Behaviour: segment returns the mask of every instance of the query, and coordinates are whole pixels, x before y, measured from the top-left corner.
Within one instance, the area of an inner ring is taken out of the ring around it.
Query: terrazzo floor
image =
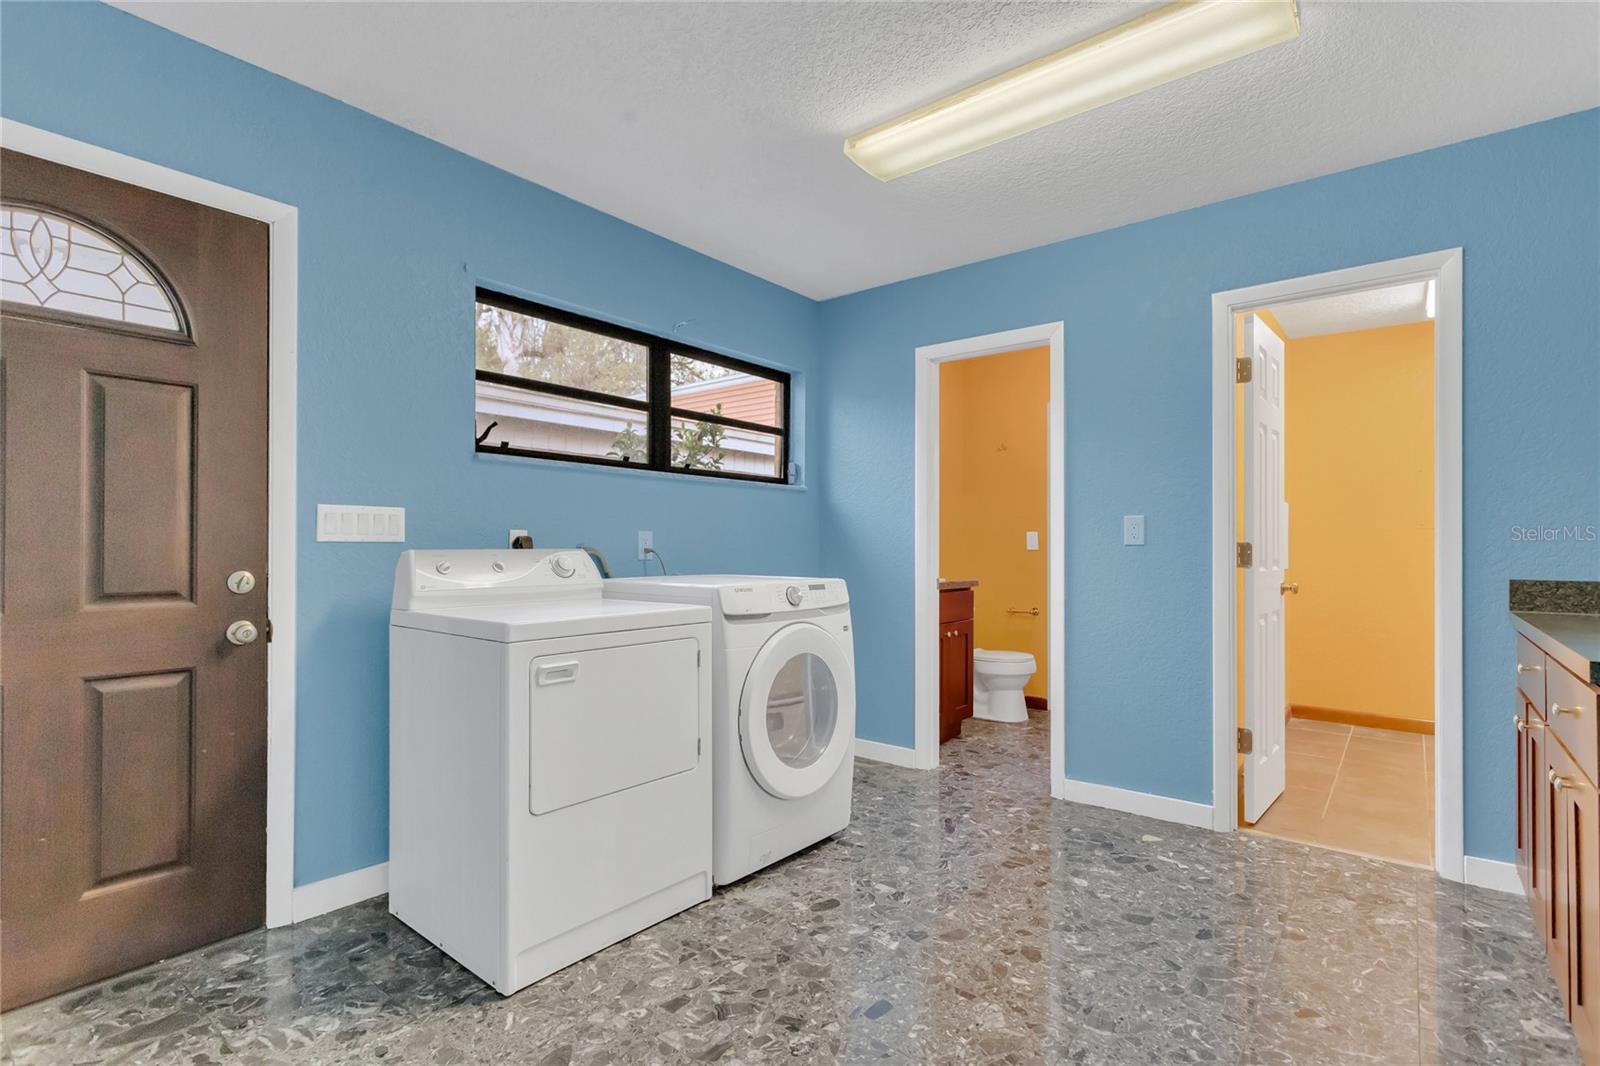
[[[720,893],[714,899],[503,1000],[370,901],[292,928],[258,932],[0,1017],[3,1063],[408,1063],[1041,1063],[1572,1063],[1578,1054],[1521,900],[1438,881],[1431,872],[1246,833],[1219,834],[1047,799],[1046,725],[1041,715],[1024,727],[970,721],[931,774],[859,762],[854,822],[844,834]]]

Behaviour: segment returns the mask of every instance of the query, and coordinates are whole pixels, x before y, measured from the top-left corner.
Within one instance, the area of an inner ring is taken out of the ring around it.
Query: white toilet
[[[977,648],[974,652],[974,697],[973,714],[975,718],[999,722],[1020,723],[1028,721],[1023,690],[1036,670],[1036,661],[1030,653]]]

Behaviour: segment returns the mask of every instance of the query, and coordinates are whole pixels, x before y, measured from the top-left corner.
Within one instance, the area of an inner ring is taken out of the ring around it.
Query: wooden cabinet
[[[1535,858],[1542,836],[1535,813],[1538,808],[1539,775],[1544,766],[1542,751],[1536,749],[1536,737],[1529,732],[1543,726],[1528,700],[1518,691],[1514,716],[1516,755],[1516,864],[1526,897],[1529,901],[1538,927],[1539,906],[1535,901],[1542,885],[1536,876],[1541,864]]]
[[[1570,969],[1569,918],[1571,867],[1571,839],[1565,817],[1565,806],[1561,791],[1564,782],[1573,771],[1572,761],[1558,741],[1545,730],[1547,768],[1540,801],[1549,823],[1548,871],[1550,876],[1544,899],[1546,918],[1545,943],[1552,972],[1563,999],[1570,1007],[1569,984]],[[1564,787],[1576,787],[1569,781]]]
[[[1516,704],[1516,860],[1536,927],[1546,946],[1550,967],[1587,1063],[1600,1063],[1600,795],[1596,788],[1595,760],[1597,729],[1596,689],[1519,635]]]
[[[971,716],[973,707],[974,595],[971,588],[942,590],[939,597],[940,611],[939,656],[940,669],[939,740],[941,744],[960,733],[962,722]]]
[[[1548,659],[1545,672],[1545,719],[1551,730],[1571,755],[1577,767],[1591,782],[1600,778],[1600,730],[1597,726],[1596,695],[1593,689],[1552,659]]]
[[[1577,778],[1567,783],[1557,781],[1565,846],[1566,868],[1566,945],[1569,962],[1569,974],[1566,988],[1573,1030],[1588,1062],[1600,1061],[1600,984],[1600,904],[1600,861],[1596,861],[1600,837],[1597,815],[1600,811],[1600,798],[1588,779]]]

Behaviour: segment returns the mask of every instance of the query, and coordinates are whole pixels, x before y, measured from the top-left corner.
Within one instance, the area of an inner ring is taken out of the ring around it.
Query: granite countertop
[[[976,588],[980,583],[976,580],[952,580],[940,579],[938,583],[938,588],[941,592]]]
[[[1512,581],[1510,600],[1511,614],[1514,627],[1572,673],[1600,688],[1600,582],[1554,582]]]

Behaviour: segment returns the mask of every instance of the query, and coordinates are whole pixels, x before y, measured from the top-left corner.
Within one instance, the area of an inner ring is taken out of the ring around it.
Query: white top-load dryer
[[[850,820],[855,722],[855,681],[848,593],[844,580],[733,575],[689,575],[607,580],[604,591],[608,598],[702,604],[712,609],[714,660],[714,880],[720,886],[737,880],[844,829]]]
[[[585,552],[574,550],[406,551],[397,566],[390,632],[390,824],[389,907],[392,913],[506,995],[709,897],[712,888],[711,631],[708,607],[603,598],[600,575]]]

